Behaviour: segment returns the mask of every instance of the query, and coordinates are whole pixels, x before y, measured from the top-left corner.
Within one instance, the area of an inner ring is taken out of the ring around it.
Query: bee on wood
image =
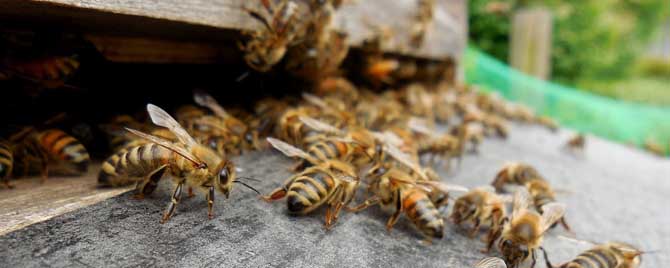
[[[418,5],[417,12],[414,19],[413,23],[410,28],[410,43],[413,47],[418,48],[422,45],[431,22],[433,18],[433,12],[435,4],[435,0],[418,0]]]
[[[575,150],[583,150],[585,146],[586,138],[583,134],[579,133],[573,136],[567,141],[566,146],[568,148]]]
[[[460,157],[462,154],[462,148],[461,141],[456,137],[449,134],[439,134],[428,126],[423,120],[416,118],[411,118],[408,122],[408,127],[421,135],[417,140],[417,149],[419,154],[431,154],[431,156],[439,155],[444,157],[445,159],[449,160],[453,157]]]
[[[12,150],[11,145],[8,141],[0,140],[0,180],[2,180],[2,184],[6,189],[11,189],[15,187],[9,183],[9,177],[11,176],[14,162],[14,159]]]
[[[544,213],[543,207],[547,204],[556,202],[555,193],[554,191],[547,181],[538,179],[535,179],[528,182],[524,185],[528,191],[531,197],[533,205],[538,212],[542,214]],[[571,231],[570,226],[566,223],[565,217],[561,217],[558,221],[563,227],[566,231]],[[555,224],[550,227],[555,228]]]
[[[212,150],[205,146],[200,144],[192,137],[186,131],[178,122],[162,109],[149,103],[147,107],[152,122],[158,126],[166,128],[172,132],[177,139],[177,143],[132,129],[126,129],[130,132],[150,142],[149,143],[123,150],[109,157],[102,165],[98,178],[99,184],[103,186],[118,186],[136,183],[137,197],[141,198],[152,193],[165,173],[171,174],[177,185],[172,195],[172,199],[160,222],[164,223],[168,221],[174,213],[177,205],[181,199],[182,189],[185,185],[205,192],[208,206],[208,217],[213,219],[213,209],[215,189],[228,197],[234,183],[239,183],[257,192],[256,190],[239,180],[232,162],[222,158]]]
[[[263,197],[264,200],[270,202],[286,197],[288,210],[290,214],[304,215],[324,205],[328,205],[325,218],[325,228],[330,229],[337,220],[340,212],[342,208],[347,206],[353,199],[359,183],[359,179],[354,167],[345,162],[334,160],[328,160],[316,165],[308,168],[291,177],[280,187]]]
[[[465,122],[451,129],[451,135],[458,137],[460,144],[461,148],[459,149],[460,153],[465,151],[466,145],[470,145],[470,151],[477,153],[479,145],[483,142],[485,134],[484,133],[484,127],[481,123],[475,122]]]
[[[478,234],[479,230],[482,225],[488,226],[489,230],[488,234],[486,238],[487,244],[486,252],[488,252],[496,240],[500,237],[504,224],[508,219],[504,199],[496,194],[494,188],[490,187],[480,187],[473,189],[456,199],[450,217],[455,224],[460,225],[467,223],[471,223],[472,227],[469,233],[470,238],[474,237]]]
[[[591,248],[583,252],[573,259],[558,266],[552,266],[544,251],[546,264],[548,268],[620,268],[639,268],[642,260],[641,255],[649,252],[642,251],[627,243],[619,242],[610,242],[601,244],[580,240],[576,241],[579,242],[586,243],[592,246]]]
[[[550,131],[554,132],[558,131],[559,127],[558,123],[554,120],[549,117],[545,116],[539,116],[541,117],[537,117],[536,122],[541,125],[547,127]]]
[[[23,172],[18,175],[26,175],[31,174],[37,169],[41,175],[43,181],[51,174],[55,174],[71,176],[75,176],[87,173],[90,162],[90,157],[84,145],[72,136],[59,129],[54,129],[38,130],[32,127],[27,127],[12,136],[10,140],[14,145],[15,173],[20,170]]]
[[[300,6],[295,2],[291,0],[281,0],[275,8],[271,1],[262,1],[265,12],[265,15],[253,10],[245,9],[251,16],[262,24],[265,28],[250,32],[243,32],[251,38],[244,45],[240,44],[240,49],[245,53],[244,58],[248,65],[252,68],[260,72],[267,72],[284,57],[287,51],[288,47],[300,43],[306,27],[299,17],[301,10]]]
[[[510,184],[515,185],[524,185],[532,180],[544,180],[543,178],[537,170],[531,166],[527,164],[518,162],[512,162],[504,165],[502,169],[498,172],[492,184],[496,191],[497,192],[503,192],[505,186]]]
[[[543,206],[544,213],[541,215],[529,209],[530,199],[528,192],[523,187],[514,193],[512,214],[509,221],[505,225],[500,239],[498,243],[498,247],[508,267],[515,268],[525,261],[531,259],[530,268],[534,267],[536,262],[536,250],[541,248],[544,233],[558,220],[563,217],[565,210],[565,205],[558,203],[550,203]]]
[[[472,267],[477,268],[507,268],[505,261],[500,258],[496,257],[486,257],[478,262]]]

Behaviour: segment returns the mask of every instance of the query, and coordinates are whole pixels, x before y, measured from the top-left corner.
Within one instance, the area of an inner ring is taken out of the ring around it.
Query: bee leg
[[[191,198],[195,196],[194,191],[193,193],[193,189],[192,187],[188,187],[187,196],[187,198]]]
[[[549,259],[546,251],[543,247],[539,247],[539,248],[543,253],[543,257],[545,261],[546,267],[549,268],[554,268],[554,267],[551,263]]]
[[[264,201],[269,202],[270,202],[281,199],[282,198],[287,194],[289,186],[291,185],[294,179],[298,177],[299,176],[295,175],[286,180],[286,182],[280,187],[275,189],[270,193],[268,195],[262,196],[261,197]]]
[[[393,215],[389,218],[386,225],[386,229],[390,232],[393,226],[397,221],[402,211],[402,206],[401,193],[399,188],[395,193],[395,194],[394,198],[396,202],[396,210]]]
[[[532,258],[531,265],[528,267],[533,268],[534,268],[534,267],[536,263],[536,254],[535,249],[533,249],[530,251],[531,255],[531,260]]]
[[[214,195],[215,189],[212,185],[211,187],[210,185],[208,193],[206,196],[206,198],[208,206],[208,217],[210,220],[213,219],[214,215],[213,213]]]
[[[477,233],[479,233],[480,228],[480,224],[481,224],[479,219],[477,218],[475,218],[474,221],[474,225],[472,229],[469,233],[468,235],[470,239],[474,238]]]
[[[499,237],[501,234],[501,228],[497,227],[498,228],[492,228],[490,231],[488,236],[487,237],[487,247],[484,249],[480,251],[483,253],[489,253],[495,242]]]
[[[167,169],[167,165],[163,165],[152,172],[148,176],[144,183],[138,184],[138,191],[136,197],[139,199],[143,199],[145,195],[151,195],[158,185],[158,183],[165,173]]]
[[[184,181],[180,181],[175,189],[173,194],[172,197],[171,202],[164,214],[160,222],[162,224],[168,221],[174,213],[175,210],[177,205],[180,200]]]
[[[330,229],[332,225],[336,222],[337,218],[337,214],[340,210],[336,207],[341,204],[340,200],[343,192],[343,187],[340,185],[334,190],[333,195],[333,201],[329,202],[326,212],[325,227],[328,231]]]
[[[567,223],[564,216],[560,219],[560,223],[566,231],[571,232],[572,232],[571,228]]]
[[[368,199],[361,204],[355,207],[350,207],[346,206],[345,209],[346,210],[350,212],[357,212],[365,209],[380,202],[380,200],[378,197],[374,196],[372,198]]]

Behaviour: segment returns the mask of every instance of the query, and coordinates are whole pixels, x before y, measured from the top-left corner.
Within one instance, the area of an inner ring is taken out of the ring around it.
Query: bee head
[[[228,161],[223,161],[216,170],[218,170],[215,181],[216,185],[220,192],[224,194],[228,199],[233,184],[235,175],[235,171],[233,165]]]
[[[501,251],[506,263],[508,267],[515,267],[529,256],[529,251],[527,247],[519,244],[509,239],[504,239],[501,244]]]

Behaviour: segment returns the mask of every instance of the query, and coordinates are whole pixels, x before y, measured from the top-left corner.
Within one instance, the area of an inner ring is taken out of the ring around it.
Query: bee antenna
[[[239,83],[240,82],[247,78],[250,74],[250,72],[249,71],[245,71],[245,72],[238,76],[235,81]]]
[[[244,179],[253,181],[257,182],[261,182],[259,181],[261,180],[253,178],[249,177],[238,177],[238,179]]]
[[[243,182],[236,180],[233,182],[241,184],[246,187],[252,190],[258,194],[259,195],[261,195],[261,193],[257,190],[249,185]]]

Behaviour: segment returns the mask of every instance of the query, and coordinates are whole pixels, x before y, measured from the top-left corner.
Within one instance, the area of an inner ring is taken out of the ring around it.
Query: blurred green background
[[[553,17],[553,26],[551,56],[551,81],[606,96],[633,102],[670,107],[670,55],[667,55],[670,50],[670,0],[544,0],[530,1],[508,0],[469,0],[469,9],[470,45],[506,63],[509,56],[509,40],[512,14],[519,9],[539,6],[549,8]]]

